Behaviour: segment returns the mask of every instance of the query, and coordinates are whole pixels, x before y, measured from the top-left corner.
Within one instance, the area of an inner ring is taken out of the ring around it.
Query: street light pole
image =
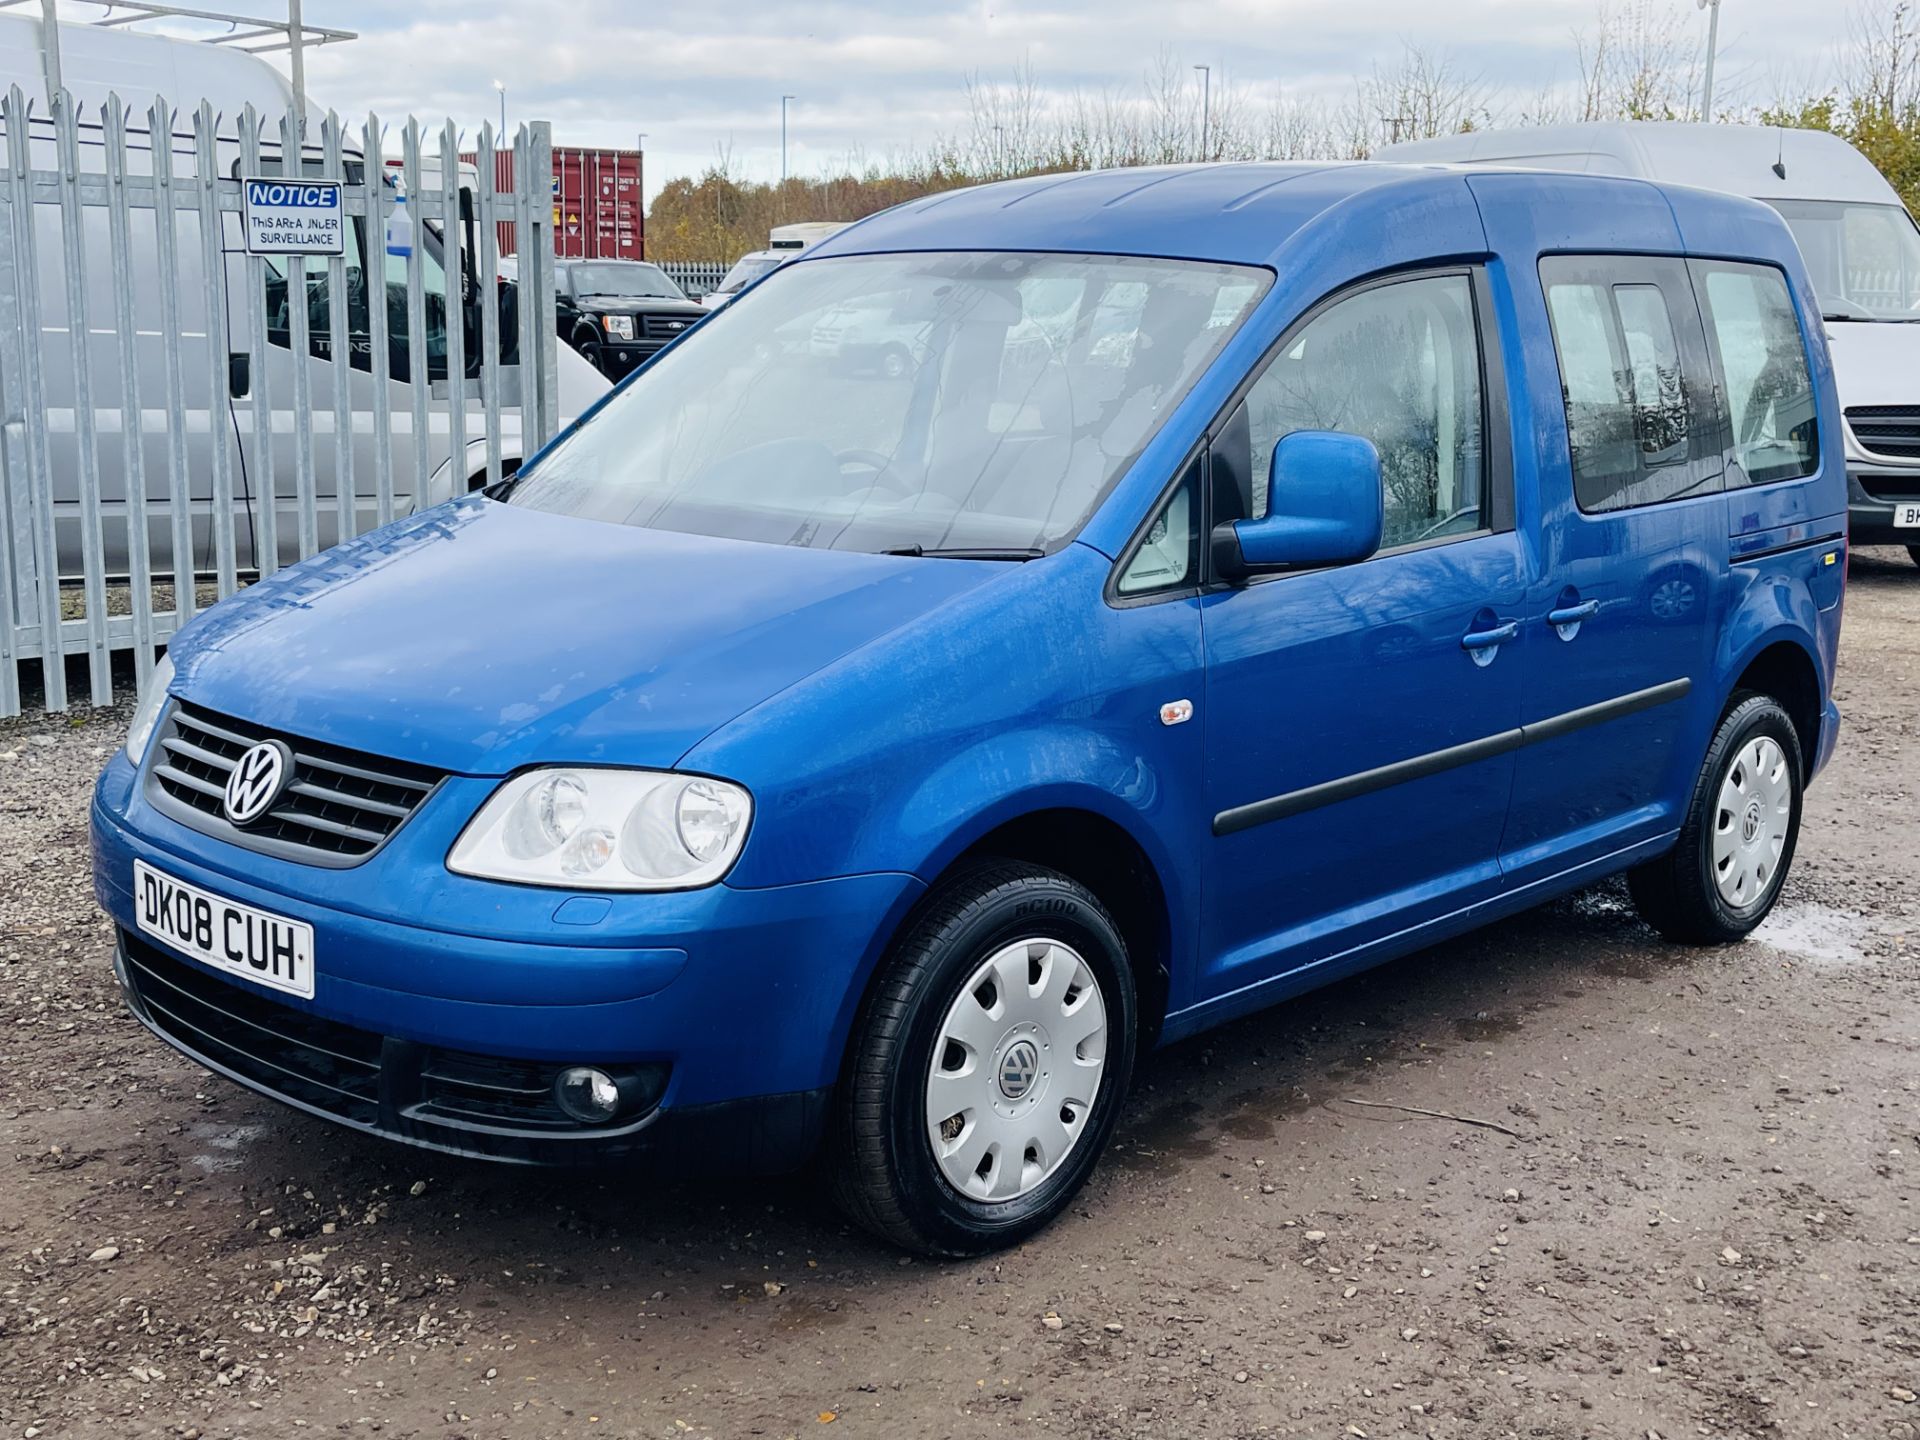
[[[1708,45],[1704,76],[1700,118],[1703,123],[1713,123],[1712,101],[1717,49],[1718,24],[1721,0],[1697,0],[1698,7],[1709,11],[1710,19]]]
[[[788,177],[788,104],[798,97],[784,93],[780,98],[781,102],[781,179],[784,184]]]
[[[500,120],[498,141],[504,142],[507,130],[506,89],[503,80],[495,79],[493,85],[499,96]]]
[[[1203,75],[1203,101],[1200,143],[1200,158],[1203,162],[1209,158],[1210,118],[1210,65],[1202,64],[1192,67]]]

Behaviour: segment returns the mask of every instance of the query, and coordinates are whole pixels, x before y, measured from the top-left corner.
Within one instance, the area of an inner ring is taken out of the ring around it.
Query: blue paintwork
[[[1637,182],[1377,166],[1230,165],[1041,178],[913,202],[844,231],[794,265],[855,253],[921,249],[1092,251],[1262,264],[1277,282],[1074,540],[1030,564],[876,556],[745,544],[584,522],[469,498],[402,522],[277,575],[200,617],[175,639],[175,694],[264,725],[453,772],[389,845],[357,868],[322,870],[239,850],[176,824],[147,805],[124,755],[106,767],[92,811],[99,899],[126,926],[131,859],[316,926],[321,983],[312,1010],[406,1038],[539,1058],[671,1059],[667,1108],[832,1084],[863,988],[914,901],[996,826],[1042,810],[1084,811],[1126,833],[1161,881],[1169,990],[1162,1034],[1174,1038],[1559,893],[1667,848],[1712,726],[1746,665],[1782,644],[1812,667],[1823,703],[1814,764],[1830,756],[1839,720],[1829,696],[1841,613],[1844,540],[1845,493],[1833,380],[1811,292],[1784,224],[1753,203]],[[1130,604],[1109,594],[1116,561],[1260,356],[1315,302],[1360,279],[1445,261],[1483,266],[1511,431],[1514,527],[1329,568]],[[1552,250],[1710,255],[1775,263],[1791,276],[1819,395],[1823,468],[1812,479],[1596,517],[1574,506],[1559,380],[1536,263]],[[574,895],[454,876],[443,863],[453,840],[504,773],[554,762],[678,767],[739,781],[756,799],[752,833],[726,882],[691,894]],[[1684,677],[1686,700],[1219,837],[1216,812],[1486,737],[1599,700]],[[1191,700],[1191,723],[1163,726],[1161,705]],[[721,332],[750,293],[703,324]]]
[[[1366,438],[1334,432],[1297,431],[1282,437],[1274,447],[1270,470],[1269,493],[1283,499],[1284,511],[1272,506],[1264,517],[1232,522],[1243,563],[1251,569],[1299,568],[1348,563],[1369,557],[1381,546],[1384,515],[1381,464],[1376,446]]]

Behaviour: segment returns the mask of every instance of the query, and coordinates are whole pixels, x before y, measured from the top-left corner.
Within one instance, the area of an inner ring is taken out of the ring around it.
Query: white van
[[[746,287],[813,246],[846,228],[851,222],[797,222],[771,228],[768,249],[749,253],[734,263],[716,288],[700,298],[699,303],[708,310],[718,309],[733,299]]]
[[[312,323],[308,355],[297,360],[289,345],[288,286],[279,262],[268,260],[265,292],[268,344],[264,376],[251,373],[250,270],[235,215],[226,215],[224,332],[211,334],[197,296],[209,293],[196,212],[180,212],[175,229],[182,334],[163,340],[157,270],[150,211],[134,221],[135,349],[142,408],[142,450],[149,500],[149,554],[156,575],[174,569],[171,523],[165,503],[169,437],[163,398],[169,347],[177,354],[183,385],[195,572],[213,569],[211,459],[215,438],[233,446],[235,559],[241,573],[259,569],[255,531],[269,488],[266,462],[257,451],[254,405],[263,392],[273,408],[272,481],[280,563],[299,558],[293,408],[296,367],[305,365],[311,401],[318,543],[324,548],[338,540],[333,423],[334,367],[327,324],[324,267],[309,266],[307,306]],[[80,115],[81,170],[99,173],[103,167],[102,105],[116,92],[127,107],[129,169],[150,174],[147,109],[159,94],[177,109],[172,145],[177,174],[193,169],[192,111],[205,99],[221,117],[221,174],[240,176],[234,119],[249,104],[273,124],[293,103],[291,87],[272,65],[230,47],[93,24],[59,26],[62,77]],[[56,552],[63,578],[82,572],[76,392],[58,206],[35,205],[47,428],[54,494]],[[91,204],[84,210],[89,363],[107,574],[124,576],[129,564],[118,346],[106,207]],[[449,464],[451,426],[442,399],[430,404],[428,461],[422,476],[413,433],[413,388],[407,369],[404,304],[388,304],[397,330],[390,393],[394,502],[402,514],[469,486],[475,466],[484,467],[483,416],[469,408],[467,453]],[[366,254],[404,292],[405,261],[386,255],[385,237],[364,235],[365,220],[352,217],[347,238],[350,344],[349,407],[353,416],[356,529],[376,525],[372,368],[367,350]],[[446,323],[467,323],[469,365],[477,366],[481,287],[468,278],[449,308],[445,237],[424,223],[414,228],[427,292],[428,368],[436,389],[445,392]],[[39,19],[0,13],[0,93],[17,84],[33,103],[31,162],[36,171],[58,168],[42,61]],[[606,379],[561,346],[558,362],[560,414],[576,415],[608,389]],[[509,470],[523,457],[517,412],[501,415],[501,459]],[[279,169],[277,147],[263,144],[263,171]],[[345,158],[350,180],[359,180],[362,159],[355,150]],[[514,318],[509,303],[503,307],[503,350]],[[316,170],[320,151],[310,142],[304,164]],[[472,247],[462,244],[460,269],[471,269]]]
[[[1629,176],[1731,192],[1765,201],[1783,215],[1799,243],[1821,303],[1845,416],[1851,529],[1855,543],[1905,545],[1920,563],[1920,231],[1888,182],[1864,156],[1838,136],[1811,130],[1657,122],[1619,122],[1489,131],[1388,146],[1374,156],[1382,161],[1467,163]]]

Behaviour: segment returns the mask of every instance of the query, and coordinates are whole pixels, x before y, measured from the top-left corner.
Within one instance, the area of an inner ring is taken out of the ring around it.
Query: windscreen
[[[701,325],[536,463],[510,493],[510,503],[618,523],[779,544],[867,551],[1041,552],[1071,536],[1225,343],[1271,280],[1268,271],[1229,265],[1090,255],[927,253],[797,261]]]
[[[678,286],[663,272],[653,265],[630,263],[575,264],[571,270],[574,294],[680,299],[685,298]]]
[[[716,288],[714,293],[733,294],[778,267],[783,262],[779,257],[749,257],[737,261],[728,271]]]
[[[1920,231],[1905,210],[1896,205],[1782,200],[1770,202],[1786,219],[1807,264],[1825,319],[1920,321]]]

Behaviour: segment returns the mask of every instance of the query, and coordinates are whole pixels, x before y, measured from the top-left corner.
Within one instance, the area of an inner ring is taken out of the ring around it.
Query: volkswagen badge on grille
[[[238,758],[226,784],[224,795],[224,812],[234,825],[245,825],[259,818],[278,800],[291,776],[291,753],[285,745],[275,739],[255,744]]]

